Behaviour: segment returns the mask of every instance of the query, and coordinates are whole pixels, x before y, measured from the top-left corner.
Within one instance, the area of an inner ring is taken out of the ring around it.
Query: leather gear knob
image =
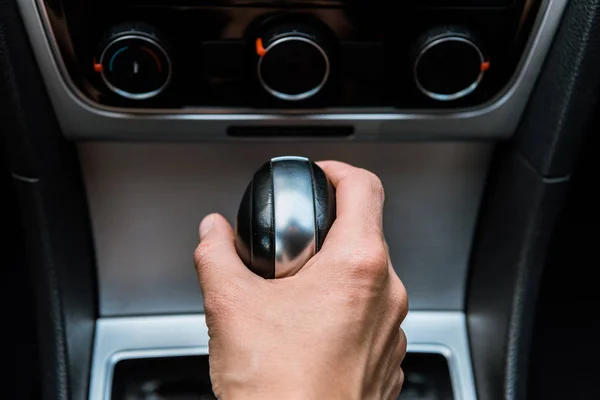
[[[250,270],[266,279],[281,278],[294,275],[319,251],[335,219],[336,212],[334,188],[322,169],[305,157],[277,157],[263,165],[254,175],[243,196],[237,217],[236,230],[236,249],[241,259]]]

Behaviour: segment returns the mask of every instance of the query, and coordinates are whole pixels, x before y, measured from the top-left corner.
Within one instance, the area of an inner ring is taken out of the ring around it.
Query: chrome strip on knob
[[[314,195],[311,170],[308,159],[301,157],[278,157],[271,160],[273,180],[275,269],[275,278],[281,278],[291,276],[300,270],[304,265],[316,252],[316,229]]]

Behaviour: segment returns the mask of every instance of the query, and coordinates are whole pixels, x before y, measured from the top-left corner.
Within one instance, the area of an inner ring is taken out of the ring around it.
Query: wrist
[[[342,385],[328,384],[311,384],[304,382],[305,383],[297,386],[274,385],[265,383],[264,385],[247,385],[242,387],[230,388],[223,390],[221,394],[217,396],[219,400],[256,400],[275,399],[298,400],[324,399],[333,400],[360,400],[360,392],[352,393],[348,386],[344,387],[339,387]],[[265,380],[269,379],[265,376]]]

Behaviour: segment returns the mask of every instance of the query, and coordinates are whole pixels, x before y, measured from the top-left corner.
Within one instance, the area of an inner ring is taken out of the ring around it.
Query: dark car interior
[[[0,0],[0,110],[4,251],[0,280],[5,316],[3,327],[5,369],[0,386],[0,399],[181,400],[212,399],[204,308],[192,261],[199,221],[209,212],[219,212],[233,222],[247,182],[258,167],[273,157],[290,155],[343,161],[370,170],[380,176],[386,191],[384,227],[394,265],[408,292],[410,311],[403,325],[409,342],[401,400],[600,399],[598,284],[596,277],[600,197],[596,191],[600,124],[600,0],[425,0],[405,3],[368,0]]]

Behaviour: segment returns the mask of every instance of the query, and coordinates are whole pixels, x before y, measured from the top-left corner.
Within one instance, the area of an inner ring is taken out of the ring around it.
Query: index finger
[[[336,201],[337,213],[336,220],[328,236],[328,240],[342,239],[347,242],[350,237],[367,237],[375,234],[383,235],[383,208],[385,196],[381,180],[374,174],[364,169],[351,166],[345,163],[334,161],[322,161],[316,163],[321,167],[336,189]]]

